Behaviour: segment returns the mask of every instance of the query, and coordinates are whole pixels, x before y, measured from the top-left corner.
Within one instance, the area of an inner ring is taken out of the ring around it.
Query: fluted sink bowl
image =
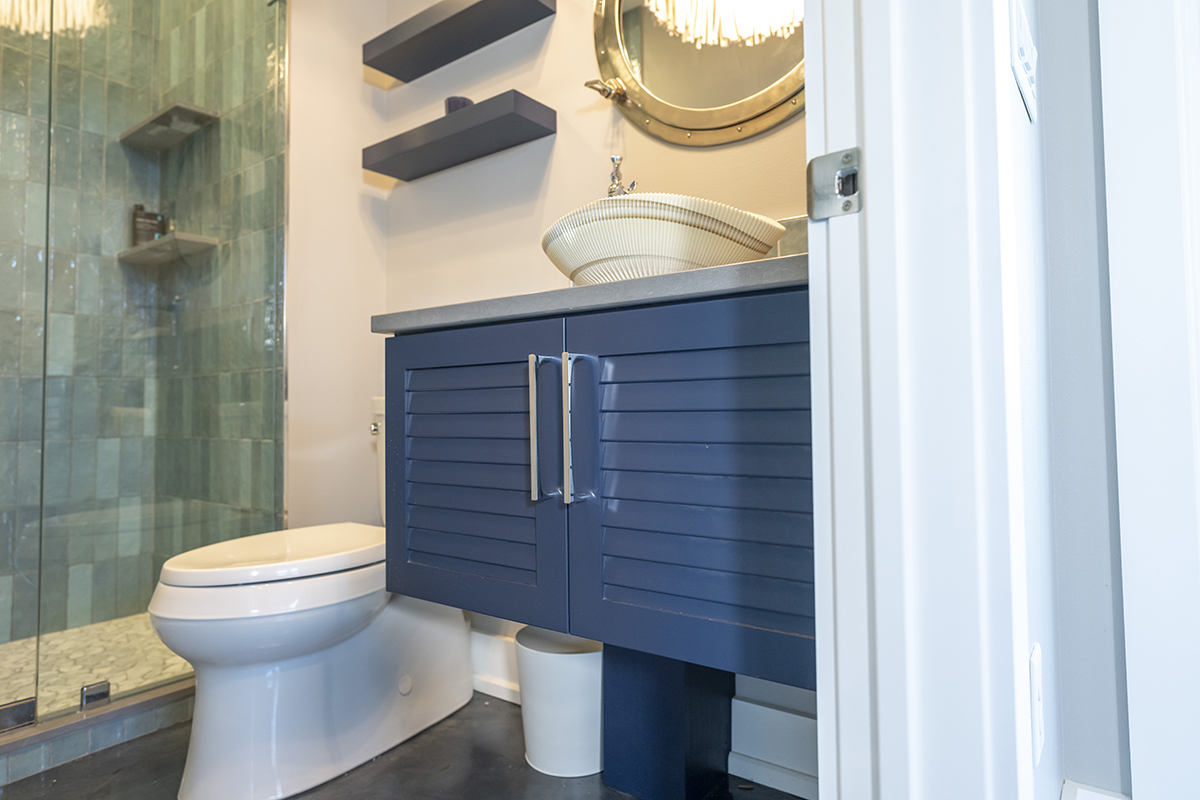
[[[709,200],[682,195],[662,193],[642,193],[598,200],[574,211],[557,221],[543,236],[542,248],[559,270],[576,284],[594,284],[742,262],[762,258],[779,240],[786,229],[774,220]]]

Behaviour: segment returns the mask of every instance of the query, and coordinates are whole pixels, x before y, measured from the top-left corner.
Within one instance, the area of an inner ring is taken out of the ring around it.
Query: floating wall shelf
[[[122,134],[120,140],[122,144],[135,149],[155,151],[165,150],[186,140],[196,132],[218,118],[217,112],[184,103],[176,103],[153,115]]]
[[[217,238],[202,235],[174,232],[152,241],[141,244],[119,253],[117,259],[122,263],[139,266],[159,266],[170,263],[181,257],[202,255],[214,249],[220,243]]]
[[[364,169],[408,181],[556,133],[556,111],[514,90],[506,92],[364,149],[362,164]]]
[[[555,13],[555,0],[443,0],[435,5],[396,26],[363,46],[363,63],[405,82],[411,81],[421,76]]]

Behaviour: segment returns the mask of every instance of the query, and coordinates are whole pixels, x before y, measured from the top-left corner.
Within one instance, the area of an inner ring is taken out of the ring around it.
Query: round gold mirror
[[[635,126],[672,143],[701,146],[733,142],[762,132],[804,110],[804,68],[802,3],[791,0],[597,0],[594,21],[596,50],[602,79],[586,84],[614,100]]]

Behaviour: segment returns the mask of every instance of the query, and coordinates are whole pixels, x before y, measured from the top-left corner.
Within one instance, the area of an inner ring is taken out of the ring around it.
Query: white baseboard
[[[737,695],[732,702],[732,751],[729,757],[728,769],[731,774],[811,800],[817,800],[817,727],[815,717],[797,711]]]
[[[1130,800],[1129,796],[1083,785],[1067,779],[1064,783],[1061,800]]]
[[[728,769],[730,774],[767,787],[790,793],[806,800],[818,800],[818,781],[815,777],[772,763],[761,760],[732,751],[729,756]]]
[[[504,636],[473,630],[471,634],[471,654],[475,690],[508,702],[520,704],[520,691],[516,665],[515,640],[510,636]]]

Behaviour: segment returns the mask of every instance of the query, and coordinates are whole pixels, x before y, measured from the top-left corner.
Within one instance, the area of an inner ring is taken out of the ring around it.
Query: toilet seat
[[[373,593],[385,592],[385,564],[377,563],[355,569],[324,575],[289,580],[228,586],[176,586],[160,583],[153,594],[148,610],[152,618],[180,620],[215,620],[256,618],[287,614],[325,607],[357,599]]]
[[[161,570],[160,583],[175,587],[222,587],[280,581],[340,572],[385,561],[385,528],[354,523],[340,523],[270,532],[217,543],[183,553],[167,560]]]

